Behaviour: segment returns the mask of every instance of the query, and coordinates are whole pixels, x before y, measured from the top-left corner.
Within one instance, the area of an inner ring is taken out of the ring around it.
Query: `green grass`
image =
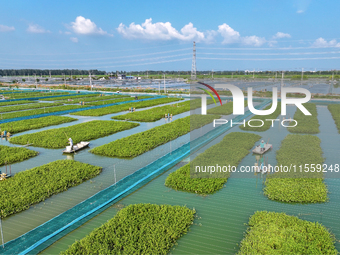
[[[38,155],[38,152],[31,150],[30,150],[26,148],[12,147],[0,145],[0,166],[7,164],[10,164],[18,162],[23,161],[30,158]]]
[[[276,110],[273,113],[269,115],[256,115],[250,119],[259,119],[263,121],[264,123],[265,124],[261,127],[250,127],[247,121],[245,128],[243,125],[239,125],[239,128],[242,130],[251,131],[255,131],[260,132],[268,130],[272,125],[272,121],[266,121],[266,119],[276,119],[279,115],[281,112],[281,105],[280,102],[277,106]],[[261,125],[261,122],[259,121],[254,121],[250,123],[250,124],[254,126]],[[272,105],[269,106],[264,109],[265,110],[270,109]],[[275,121],[274,124],[275,126]]]
[[[156,99],[144,101],[139,102],[122,104],[118,105],[110,106],[104,108],[87,110],[82,111],[74,113],[71,113],[71,115],[88,116],[101,116],[105,115],[119,112],[124,111],[128,111],[130,107],[133,107],[137,109],[142,108],[148,107],[156,105],[168,103],[173,102],[180,100],[181,99],[173,98],[159,98],[161,99]]]
[[[336,104],[329,104],[328,106],[328,110],[330,111],[336,125],[339,133],[340,133],[340,105]]]
[[[217,166],[215,165],[224,166],[237,166],[244,157],[248,154],[250,149],[254,146],[254,143],[262,137],[258,135],[248,133],[234,132],[225,136],[221,142],[207,149],[188,164],[180,168],[168,176],[165,182],[165,186],[178,190],[205,195],[213,193],[223,188],[223,187],[230,175],[230,172],[226,172],[210,174],[210,173],[195,172],[196,166]]]
[[[88,106],[72,105],[65,105],[61,106],[49,107],[45,109],[38,109],[22,111],[6,113],[1,114],[2,119],[7,119],[19,117],[28,116],[34,115],[47,113],[54,112],[62,111],[86,107]]]
[[[264,194],[270,199],[285,202],[312,203],[323,202],[327,201],[327,188],[323,180],[323,172],[318,172],[304,171],[305,164],[321,164],[325,161],[322,155],[322,150],[320,146],[320,140],[318,137],[311,135],[294,135],[290,134],[282,142],[281,146],[276,155],[278,166],[282,165],[290,168],[290,165],[297,165],[296,172],[293,167],[292,167],[290,172],[279,172],[269,175],[265,183]],[[299,166],[303,167],[301,173]]]
[[[30,119],[0,124],[0,130],[5,130],[13,134],[29,130],[41,128],[49,126],[56,125],[69,122],[76,121],[77,119],[69,117],[59,116],[46,116],[48,117],[43,117],[34,119]]]
[[[184,118],[178,119],[169,123],[150,129],[149,130],[116,140],[112,142],[95,148],[89,151],[95,154],[112,157],[135,157],[142,154],[179,137],[190,132],[190,130],[200,127],[213,121],[213,119],[221,117],[218,115],[192,115]],[[193,124],[190,123],[193,118]]]
[[[105,121],[96,120],[87,122],[67,127],[46,130],[35,133],[27,134],[19,136],[12,137],[10,140],[11,143],[18,144],[22,144],[33,143],[33,145],[37,147],[52,148],[56,149],[58,148],[62,148],[68,145],[68,139],[70,136],[73,140],[74,145],[75,144],[82,141],[87,141],[99,138],[106,136],[125,130],[130,129],[140,125],[137,123],[124,122],[112,121]]]
[[[284,213],[269,212],[263,211],[257,211],[249,220],[249,227],[243,240],[242,240],[238,254],[320,254],[339,254],[334,245],[335,238],[324,226],[317,222],[312,222],[300,219],[294,216],[289,216]]]
[[[72,160],[58,160],[32,169],[17,173],[12,177],[4,181],[0,181],[0,205],[1,219],[15,213],[26,210],[32,205],[38,203],[55,194],[65,191],[70,187],[76,186],[89,179],[93,178],[101,172],[101,168]]]
[[[317,112],[316,105],[313,103],[306,103],[302,105],[313,115],[305,115],[299,110],[301,109],[297,109],[295,114],[293,118],[295,120],[298,122],[297,126],[288,128],[288,131],[292,133],[300,133],[315,134],[320,132],[319,127],[319,125],[317,117]],[[290,125],[295,125],[295,121],[292,121]]]
[[[148,254],[168,254],[171,247],[175,244],[177,239],[187,232],[194,219],[195,210],[191,210],[186,207],[166,205],[142,204],[134,204],[126,207],[119,211],[116,216],[100,227],[92,231],[89,235],[73,244],[65,251],[60,254],[71,254]]]
[[[32,109],[48,107],[51,107],[63,105],[64,104],[58,103],[35,103],[33,104],[23,105],[11,106],[1,107],[0,109],[0,113],[15,111],[19,111],[23,110]]]

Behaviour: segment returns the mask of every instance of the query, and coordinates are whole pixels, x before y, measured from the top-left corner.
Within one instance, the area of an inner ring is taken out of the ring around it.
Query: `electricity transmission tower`
[[[191,78],[192,80],[196,80],[196,53],[195,42],[193,42],[193,52],[192,65],[191,74]]]

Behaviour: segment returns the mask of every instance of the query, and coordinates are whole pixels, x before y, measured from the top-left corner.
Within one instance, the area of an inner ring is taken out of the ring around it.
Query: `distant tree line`
[[[90,71],[92,75],[105,75],[106,73],[105,71],[93,70],[88,70],[68,69],[62,69],[64,70],[58,69],[50,70],[44,69],[46,70],[36,69],[0,69],[0,76],[25,76],[29,75],[32,76],[35,74],[38,76],[42,75],[47,76],[49,76],[51,71],[51,75],[63,75],[61,74],[70,75],[89,75],[89,71]]]

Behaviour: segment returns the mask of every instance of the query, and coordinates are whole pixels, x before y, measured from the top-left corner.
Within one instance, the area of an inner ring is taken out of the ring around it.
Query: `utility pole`
[[[37,89],[37,83],[36,74],[34,74],[35,76],[35,83]]]
[[[92,92],[92,86],[93,88],[92,84],[92,80],[90,70],[89,72],[90,84],[91,90]]]
[[[166,89],[165,78],[165,73],[164,75],[164,93],[166,93]]]
[[[193,43],[193,52],[192,65],[191,74],[191,78],[192,80],[196,80],[196,53],[195,40]]]
[[[303,78],[303,74],[304,68],[302,68],[301,77],[301,86],[302,84]]]
[[[49,71],[49,75],[51,79],[51,71]]]
[[[212,80],[213,78],[213,69],[212,71]]]

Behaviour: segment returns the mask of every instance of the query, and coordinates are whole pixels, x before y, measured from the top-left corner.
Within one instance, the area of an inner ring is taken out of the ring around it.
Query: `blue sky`
[[[302,70],[319,70],[340,69],[340,37],[338,28],[340,1],[334,0],[323,1],[297,0],[274,1],[270,0],[218,1],[120,1],[46,1],[39,0],[20,1],[13,0],[1,2],[0,29],[0,69],[22,68],[61,69],[65,68],[80,69],[96,69],[108,71],[122,70],[131,71],[160,70],[190,71],[192,60],[192,43],[196,40],[197,50],[196,70]]]

